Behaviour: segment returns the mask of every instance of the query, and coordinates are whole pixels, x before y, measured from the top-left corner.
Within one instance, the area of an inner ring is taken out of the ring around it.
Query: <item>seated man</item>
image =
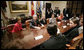
[[[55,19],[54,15],[53,13],[50,19],[49,18],[49,23],[53,23],[56,24],[56,17]]]
[[[80,38],[82,37],[83,38],[83,18],[81,18],[79,24],[80,22],[80,27],[78,28],[79,34],[79,36],[82,35],[81,37],[74,38],[73,41],[75,41]]]
[[[47,24],[47,22],[45,18],[45,15],[43,15],[42,19],[40,21],[43,25]]]
[[[50,24],[47,26],[47,30],[50,36],[49,40],[45,41],[44,43],[40,45],[40,49],[65,49],[66,47],[67,39],[65,38],[66,37],[61,34],[57,34],[57,26],[54,24]]]
[[[30,28],[42,29],[39,27],[40,25],[43,26],[39,21],[37,18],[37,15],[33,15],[33,18],[31,22],[30,23]]]
[[[79,29],[78,27],[79,35],[73,38],[71,42],[73,45],[71,45],[70,44],[69,49],[71,49],[73,48],[71,47],[76,48],[77,45],[79,46],[79,49],[83,49],[83,18],[81,18],[79,24],[80,22],[80,26]],[[78,44],[77,41],[77,40],[81,40]],[[76,45],[76,46],[72,46],[75,45]],[[76,31],[77,31],[77,30],[76,29]]]

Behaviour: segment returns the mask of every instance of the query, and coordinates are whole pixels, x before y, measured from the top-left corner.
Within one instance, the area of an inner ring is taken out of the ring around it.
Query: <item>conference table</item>
[[[20,32],[25,36],[20,40],[23,42],[23,49],[30,49],[39,45],[43,43],[49,39],[50,37],[50,36],[47,31],[46,26],[48,25],[45,25],[45,27],[41,29],[30,29],[32,28],[26,29]],[[60,33],[63,33],[67,31],[72,28],[69,24],[69,21],[59,21],[61,22],[57,22],[57,27],[60,31]],[[35,40],[35,37],[39,36],[42,35],[44,37],[40,39],[39,40]],[[62,27],[65,26],[67,27]],[[68,24],[67,25],[67,23],[68,23]]]

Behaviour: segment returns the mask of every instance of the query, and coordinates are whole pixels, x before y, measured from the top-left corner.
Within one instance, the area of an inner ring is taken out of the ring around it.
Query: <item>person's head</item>
[[[78,25],[79,24],[79,20],[77,19],[75,18],[77,17],[73,17],[72,19],[71,17],[70,24],[73,25]]]
[[[51,17],[54,18],[54,12]]]
[[[43,19],[45,19],[45,15],[43,13],[42,18]]]
[[[19,17],[16,18],[17,22],[17,23],[21,23],[21,18]]]
[[[60,15],[61,16],[63,16],[62,12]]]
[[[57,35],[57,26],[54,24],[48,24],[47,26],[47,30],[50,36],[51,35]]]
[[[33,15],[33,18],[36,22],[37,18],[37,15]]]
[[[81,18],[79,23],[82,27],[83,25],[83,18]]]

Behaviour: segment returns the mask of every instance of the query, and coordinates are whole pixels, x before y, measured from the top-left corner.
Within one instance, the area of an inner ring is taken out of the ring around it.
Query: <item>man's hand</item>
[[[46,27],[42,24],[41,28],[42,28]]]

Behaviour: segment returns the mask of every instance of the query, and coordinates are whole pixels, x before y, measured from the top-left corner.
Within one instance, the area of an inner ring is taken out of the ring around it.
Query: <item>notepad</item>
[[[62,22],[57,22],[60,23]]]
[[[42,28],[39,27],[34,27],[39,30],[40,29]]]
[[[63,28],[66,28],[68,26],[63,26]]]
[[[35,37],[35,40],[38,40],[43,38],[43,35],[42,35]]]
[[[67,25],[70,25],[68,22]]]

